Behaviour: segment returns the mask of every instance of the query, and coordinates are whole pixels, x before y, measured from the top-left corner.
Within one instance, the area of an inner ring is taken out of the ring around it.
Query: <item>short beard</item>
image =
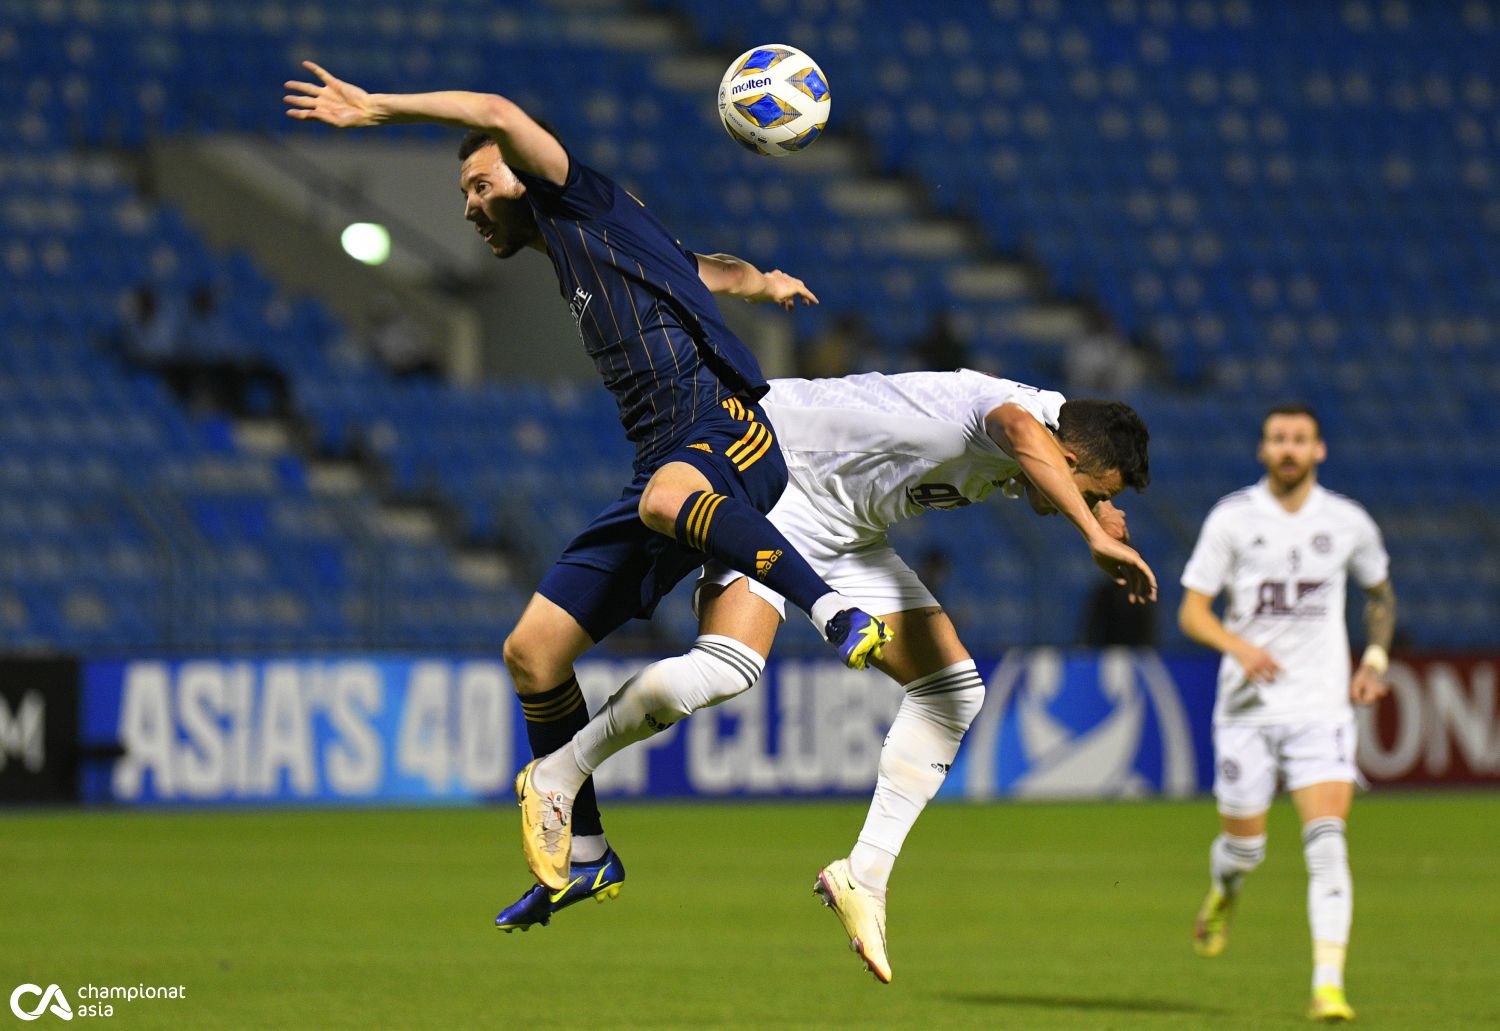
[[[1279,485],[1288,490],[1297,488],[1307,481],[1313,474],[1315,467],[1310,464],[1300,468],[1300,472],[1291,480],[1286,479],[1278,469],[1271,472],[1271,476]]]

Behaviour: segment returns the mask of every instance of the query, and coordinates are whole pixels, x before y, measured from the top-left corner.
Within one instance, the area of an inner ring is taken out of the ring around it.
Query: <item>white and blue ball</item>
[[[828,121],[831,103],[828,81],[816,63],[800,49],[784,44],[767,44],[747,50],[730,65],[721,82],[718,95],[719,117],[730,136],[742,145],[764,156],[783,157],[803,151],[821,135]]]

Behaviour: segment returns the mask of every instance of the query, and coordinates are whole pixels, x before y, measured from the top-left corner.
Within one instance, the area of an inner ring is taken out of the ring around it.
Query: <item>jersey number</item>
[[[908,499],[918,506],[929,509],[952,509],[966,506],[972,503],[958,488],[950,484],[938,483],[923,483],[907,489]]]

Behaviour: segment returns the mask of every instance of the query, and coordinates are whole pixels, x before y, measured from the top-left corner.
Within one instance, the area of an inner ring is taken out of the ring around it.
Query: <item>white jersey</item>
[[[871,373],[831,379],[775,379],[761,404],[771,420],[788,466],[792,489],[800,490],[843,544],[880,538],[892,524],[930,509],[952,509],[976,502],[1020,476],[1020,464],[991,438],[985,428],[985,415],[1006,403],[1018,404],[1051,429],[1056,431],[1063,395],[969,370],[949,372]]]
[[[1315,484],[1305,504],[1295,513],[1288,512],[1273,498],[1266,480],[1222,498],[1209,514],[1181,580],[1184,587],[1212,597],[1226,590],[1225,628],[1269,653],[1283,671],[1269,682],[1250,683],[1239,663],[1226,653],[1220,664],[1214,722],[1263,725],[1349,718],[1352,710],[1348,695],[1351,674],[1350,649],[1345,620],[1347,577],[1351,573],[1362,588],[1374,587],[1387,579],[1389,562],[1377,525],[1359,504]]]

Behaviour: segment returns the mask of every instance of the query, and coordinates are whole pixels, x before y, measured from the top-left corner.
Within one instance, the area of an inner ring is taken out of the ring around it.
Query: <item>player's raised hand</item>
[[[1388,685],[1385,681],[1383,675],[1370,666],[1361,664],[1351,680],[1350,695],[1351,701],[1356,704],[1365,705],[1376,702],[1388,692]]]
[[[288,81],[283,86],[290,91],[283,99],[288,106],[287,116],[301,120],[313,120],[341,128],[368,126],[378,124],[380,119],[369,93],[361,88],[337,78],[312,61],[305,61],[301,64],[319,79],[319,83]]]
[[[1131,603],[1142,604],[1155,601],[1157,597],[1157,583],[1154,573],[1139,553],[1107,532],[1097,532],[1089,537],[1089,546],[1096,564],[1118,584],[1126,588]]]
[[[818,299],[807,287],[803,281],[780,270],[773,270],[763,273],[764,283],[761,292],[744,297],[747,302],[768,302],[775,303],[788,311],[792,310],[799,299],[803,305],[819,303]]]

